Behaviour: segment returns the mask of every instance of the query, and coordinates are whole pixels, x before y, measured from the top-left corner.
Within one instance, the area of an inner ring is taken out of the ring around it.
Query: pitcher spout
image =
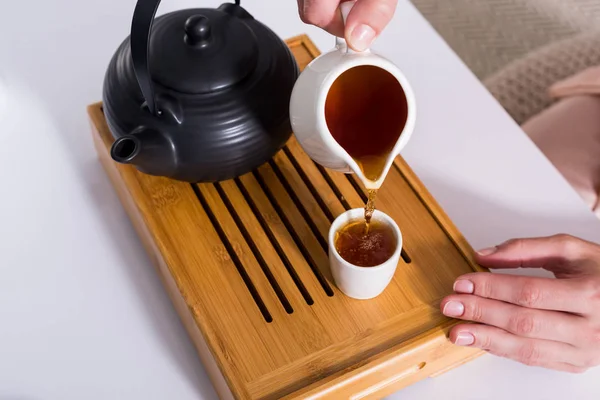
[[[376,190],[380,189],[394,163],[396,156],[397,158],[398,153],[394,152],[389,154],[383,163],[372,163],[367,160],[362,164],[353,159],[350,155],[347,155],[346,160],[350,169],[357,177],[359,181],[361,181],[365,189],[370,190]]]
[[[135,132],[118,138],[112,145],[110,153],[113,160],[122,164],[132,164],[141,171],[150,175],[167,176],[172,175],[175,170],[175,158],[174,149],[172,143],[168,140],[158,131],[151,129],[140,129]]]

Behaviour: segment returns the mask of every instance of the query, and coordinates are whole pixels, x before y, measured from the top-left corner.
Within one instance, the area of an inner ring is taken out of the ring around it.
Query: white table
[[[95,157],[85,113],[85,105],[100,100],[104,70],[112,54],[128,33],[135,0],[74,1],[62,0],[32,2],[7,0],[0,11],[0,74],[8,84],[8,104],[0,122],[0,399],[180,399],[213,399],[217,398],[196,353],[108,180]],[[403,69],[415,88],[419,106],[418,128],[404,155],[474,247],[487,246],[511,237],[567,232],[600,242],[600,224],[566,183],[407,0],[401,0],[396,17],[376,46]],[[583,375],[569,375],[531,368],[487,355],[436,379],[423,381],[394,395],[393,399],[600,399],[599,369]],[[307,32],[322,50],[328,49],[334,40],[320,30],[302,25],[296,13],[295,0],[242,0],[247,9],[284,38]],[[159,13],[185,7],[218,6],[218,1],[165,0]]]

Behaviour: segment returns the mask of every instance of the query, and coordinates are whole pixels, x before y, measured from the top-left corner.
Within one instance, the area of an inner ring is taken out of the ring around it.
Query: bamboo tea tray
[[[481,270],[471,257],[471,248],[404,161],[398,158],[378,196],[377,207],[392,216],[403,232],[405,251],[392,283],[379,298],[366,301],[352,300],[337,290],[329,271],[326,240],[330,223],[346,209],[365,206],[365,193],[354,176],[327,171],[311,161],[292,136],[285,148],[258,170],[233,180],[212,184],[191,184],[142,174],[133,167],[114,163],[108,154],[112,139],[102,112],[102,104],[98,103],[88,107],[94,140],[99,157],[136,229],[154,262],[169,294],[221,398],[252,399],[365,399],[380,398],[419,380],[439,374],[480,354],[477,350],[454,346],[447,339],[448,329],[457,322],[443,316],[438,309],[441,298],[452,292],[453,281],[461,274]],[[320,53],[305,35],[287,41],[302,69]]]

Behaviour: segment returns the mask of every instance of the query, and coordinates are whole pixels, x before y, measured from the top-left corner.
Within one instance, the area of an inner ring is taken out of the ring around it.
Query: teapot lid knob
[[[150,30],[148,19],[150,14],[135,19],[146,23],[137,35],[132,35],[130,40],[132,52],[135,48],[143,75],[143,82],[150,80],[175,92],[195,95],[211,93],[236,85],[252,74],[257,66],[259,56],[268,57],[273,46],[269,38],[269,31],[253,20],[251,16],[237,5],[230,3],[231,7],[225,7],[217,9],[187,9],[165,14],[156,19],[155,23]],[[142,12],[147,12],[144,6],[160,0],[138,0]],[[144,94],[146,101],[155,97]],[[132,31],[140,24],[132,24]],[[259,45],[259,37],[266,43]],[[148,103],[151,112],[152,99]]]
[[[197,15],[193,15],[186,20],[184,28],[186,34],[184,39],[188,45],[197,46],[203,47],[209,44],[211,36],[211,29],[208,17],[198,14]]]

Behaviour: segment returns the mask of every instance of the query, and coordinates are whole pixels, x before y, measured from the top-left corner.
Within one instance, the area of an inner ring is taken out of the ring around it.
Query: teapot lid
[[[252,30],[243,20],[254,18],[242,8],[233,4],[226,4],[217,9],[190,9],[168,14],[156,19],[150,39],[149,48],[150,73],[154,81],[177,92],[191,94],[206,94],[230,87],[241,81],[253,71],[258,59],[258,46],[256,36]]]

